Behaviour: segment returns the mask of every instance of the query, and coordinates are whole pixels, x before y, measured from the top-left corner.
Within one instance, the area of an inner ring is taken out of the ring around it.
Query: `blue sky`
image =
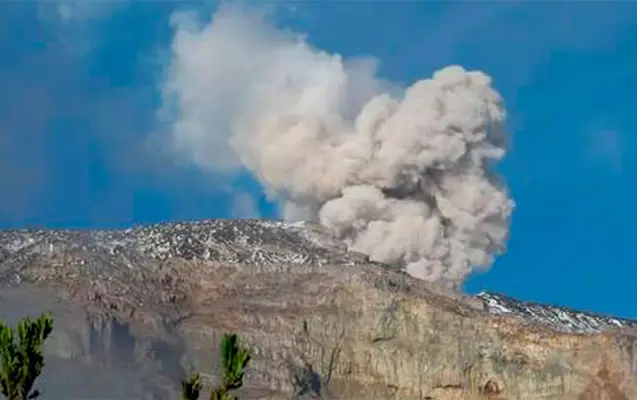
[[[486,288],[522,298],[637,318],[637,268],[631,244],[637,242],[633,227],[637,225],[637,162],[630,154],[637,152],[637,121],[634,116],[637,93],[637,3],[623,2],[278,2],[276,8],[279,26],[305,33],[314,46],[346,56],[371,55],[380,60],[380,76],[406,85],[451,63],[487,72],[506,101],[513,147],[500,168],[517,203],[508,250],[488,273],[471,278],[465,287],[472,293]],[[156,113],[159,103],[158,88],[164,57],[172,36],[169,18],[174,10],[192,9],[203,13],[213,11],[215,3],[177,2],[7,2],[0,4],[0,161],[0,227],[120,227],[142,222],[234,216],[237,192],[259,194],[260,186],[247,175],[222,183],[188,165],[174,163],[145,147],[147,134],[156,128]],[[258,210],[265,216],[275,216],[274,206],[261,197]]]

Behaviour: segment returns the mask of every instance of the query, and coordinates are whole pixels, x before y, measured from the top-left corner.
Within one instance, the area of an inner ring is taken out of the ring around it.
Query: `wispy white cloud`
[[[66,49],[79,55],[87,55],[100,41],[95,29],[98,24],[105,22],[116,13],[122,11],[131,3],[127,0],[97,1],[55,0],[53,1],[45,1],[36,3],[38,17],[42,23],[50,26],[54,31],[58,41],[65,45]]]
[[[243,192],[238,192],[240,193],[235,194],[232,201],[232,205],[230,209],[230,213],[232,218],[258,218],[260,215],[258,204],[252,194]]]

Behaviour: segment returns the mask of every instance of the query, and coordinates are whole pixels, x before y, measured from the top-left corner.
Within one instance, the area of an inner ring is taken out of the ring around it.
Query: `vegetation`
[[[0,392],[9,400],[32,400],[40,397],[40,392],[34,388],[35,381],[41,373],[45,364],[43,353],[44,343],[52,331],[53,325],[53,318],[48,314],[42,314],[37,319],[25,318],[18,323],[17,328],[13,329],[0,322]],[[221,384],[211,390],[209,400],[238,400],[231,392],[242,387],[245,368],[250,360],[249,350],[240,344],[238,336],[233,333],[224,335],[220,344],[222,367],[222,377]],[[182,391],[182,400],[198,400],[202,389],[200,373],[191,373],[187,379],[181,383]]]
[[[181,383],[182,389],[182,400],[195,400],[199,399],[200,394],[202,386],[199,373],[191,373],[187,379]]]
[[[0,322],[0,356],[1,360],[0,377],[0,392],[9,400],[20,400],[35,399],[40,396],[40,392],[33,388],[36,379],[41,373],[44,366],[43,347],[45,341],[53,329],[53,318],[48,314],[42,314],[37,319],[25,318],[20,321],[15,330]]]
[[[231,391],[240,388],[243,384],[244,371],[250,359],[250,357],[248,349],[240,345],[238,336],[235,334],[225,334],[221,342],[220,351],[221,349],[223,375],[221,384],[212,390],[210,396],[210,400],[237,400],[237,397],[232,395]],[[202,386],[200,380],[200,375],[197,373],[191,373],[187,380],[182,383],[182,400],[198,400]]]

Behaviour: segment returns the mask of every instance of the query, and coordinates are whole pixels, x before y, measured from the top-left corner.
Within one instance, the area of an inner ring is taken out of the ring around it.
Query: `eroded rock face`
[[[237,331],[253,350],[253,357],[242,398],[434,399],[536,399],[611,400],[637,399],[637,338],[634,321],[597,316],[566,309],[523,303],[488,292],[472,298],[414,279],[389,266],[369,262],[364,255],[349,252],[317,227],[303,224],[287,225],[275,221],[221,220],[182,224],[163,224],[121,231],[7,231],[0,233],[0,315],[11,322],[49,307],[56,317],[55,333],[48,344],[49,360],[41,385],[49,398],[175,398],[179,380],[191,367],[203,372],[211,383],[216,381],[219,372],[217,345],[224,331]]]

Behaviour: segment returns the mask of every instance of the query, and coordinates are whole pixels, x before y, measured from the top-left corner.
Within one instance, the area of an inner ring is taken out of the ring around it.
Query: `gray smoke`
[[[236,6],[221,7],[208,24],[200,24],[191,14],[174,15],[175,33],[163,91],[162,117],[170,124],[170,146],[200,167],[215,173],[231,173],[247,167],[272,195],[281,200],[284,219],[316,219],[346,241],[352,249],[368,254],[373,260],[403,265],[412,276],[457,285],[475,268],[489,268],[495,255],[503,251],[508,235],[509,221],[514,205],[504,186],[488,169],[505,155],[507,140],[503,125],[505,114],[502,100],[486,74],[456,66],[447,67],[405,89],[377,78],[373,58],[348,59],[312,48],[302,36],[275,28],[264,15]]]

